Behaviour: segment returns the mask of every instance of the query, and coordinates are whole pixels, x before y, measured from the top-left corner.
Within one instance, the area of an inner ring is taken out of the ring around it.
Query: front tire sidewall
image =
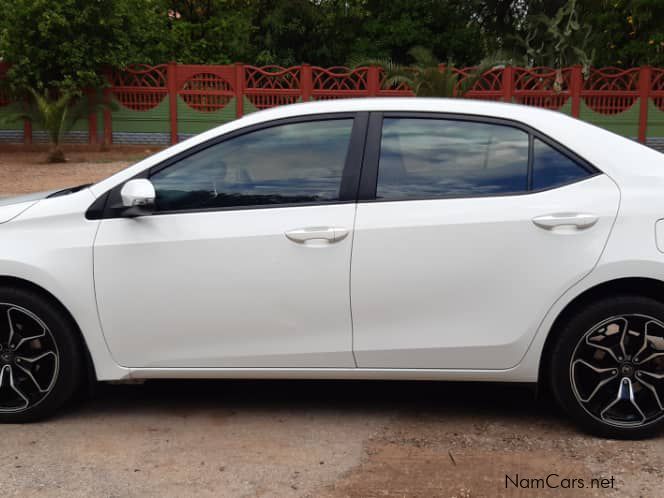
[[[81,368],[81,356],[79,342],[75,334],[75,326],[70,318],[54,303],[45,297],[31,291],[17,288],[0,289],[0,302],[10,303],[26,309],[36,315],[49,329],[57,346],[59,357],[59,367],[56,380],[50,392],[38,403],[19,412],[4,413],[0,412],[0,423],[13,423],[32,422],[40,420],[51,415],[67,401],[71,398],[79,383]]]

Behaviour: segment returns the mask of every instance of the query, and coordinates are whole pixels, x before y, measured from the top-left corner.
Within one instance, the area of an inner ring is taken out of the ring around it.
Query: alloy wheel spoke
[[[603,409],[600,413],[600,417],[606,421],[608,419],[604,416],[608,411],[619,403],[624,402],[628,402],[634,407],[641,417],[641,419],[638,424],[644,423],[647,418],[636,402],[634,394],[633,384],[628,377],[623,377],[620,381],[616,398]]]
[[[639,371],[642,375],[646,375],[654,378],[658,380],[664,379],[664,373],[660,374],[656,374],[645,370],[639,370]]]
[[[48,351],[35,357],[17,356],[16,358],[21,361],[31,363],[35,363],[47,357],[51,356],[57,359],[57,355],[52,351]]]
[[[15,308],[8,308],[6,312],[8,325],[9,327],[9,337],[7,343],[11,345],[13,340],[14,334],[14,328],[12,322],[10,311]]]
[[[2,388],[4,382],[5,374],[10,369],[9,365],[6,365],[1,368],[0,369],[0,388]],[[8,373],[7,376],[8,378]]]
[[[605,328],[601,333],[606,337],[620,333],[619,345],[624,356],[624,337],[629,327],[628,321],[625,318],[621,317],[616,319],[611,323],[607,324]],[[585,343],[589,346],[608,353],[616,362],[620,361],[618,356],[615,353],[612,348],[603,345],[593,341],[590,339],[596,335],[588,333],[585,337]],[[622,327],[616,332],[612,333],[608,332],[608,328],[617,323],[615,322],[622,322]]]
[[[40,393],[44,393],[48,391],[48,386],[46,389],[42,388],[38,381],[36,380],[34,376],[30,370],[20,365],[15,366],[19,369],[29,378]]]
[[[25,401],[25,405],[22,408],[29,406],[30,402],[28,397],[26,397],[24,393],[20,390],[18,388],[15,383],[14,378],[13,370],[10,366],[9,371],[9,373],[10,385],[15,392]]]
[[[57,362],[57,356],[53,351],[49,351],[42,354],[32,358],[21,356],[16,356],[16,366],[29,377],[40,393],[44,393],[49,391],[50,385],[45,388],[43,388],[34,376],[32,369],[33,365],[38,362],[46,358],[51,357]],[[26,362],[30,367],[23,366]]]
[[[655,321],[651,320],[644,325],[643,342],[641,348],[635,353],[634,358],[634,362],[639,362],[639,360],[647,349],[648,349],[650,341],[654,341],[654,338],[651,338],[651,333],[650,329],[654,327],[660,327]]]
[[[612,374],[604,379],[600,380],[592,391],[588,396],[584,398],[580,396],[581,402],[587,403],[593,399],[596,394],[600,391],[600,389],[613,380],[618,376],[618,374],[615,368],[600,368],[592,365],[588,362],[582,359],[578,359],[573,362],[572,368],[575,369],[577,365],[583,365],[599,374],[603,374],[609,372]]]
[[[6,381],[9,386],[24,402],[23,406],[12,407],[12,411],[22,410],[28,407],[30,403],[29,399],[16,385],[12,368],[10,365],[5,365],[0,372],[0,387],[2,387]]]
[[[664,405],[661,400],[656,388],[651,384],[647,382],[641,377],[639,380],[639,383],[649,390],[653,395],[659,407],[659,409],[664,411]]]
[[[616,369],[614,368],[601,368],[594,366],[585,360],[581,359],[578,359],[574,361],[573,366],[577,364],[581,364],[593,370],[598,373],[603,373],[613,371]]]
[[[21,346],[27,342],[44,337],[46,334],[46,329],[40,324],[31,317],[27,316],[42,329],[38,333],[29,336],[25,336],[21,333],[21,338],[17,344],[13,345],[16,350],[20,349]],[[11,307],[7,312],[9,317],[10,326],[10,330],[13,331],[12,336],[16,334],[14,326],[12,322],[12,310],[16,313],[21,313],[25,315],[22,311],[15,307]],[[12,340],[10,340],[8,344],[12,345]]]
[[[624,321],[621,333],[619,344],[622,355],[619,359],[622,358],[627,358],[628,356],[625,344],[625,341],[626,335],[629,329],[629,321],[625,319],[623,319]]]
[[[642,365],[656,358],[664,356],[664,352],[659,352],[657,353],[653,353],[647,357],[639,360],[640,361],[636,362],[638,365]]]

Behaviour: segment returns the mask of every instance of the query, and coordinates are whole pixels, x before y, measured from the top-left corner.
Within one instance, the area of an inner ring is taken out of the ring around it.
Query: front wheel
[[[608,437],[632,439],[650,436],[664,425],[664,304],[652,299],[638,296],[620,296],[591,303],[562,326],[550,357],[552,390],[560,406],[585,429],[594,434]]]
[[[39,294],[20,288],[0,288],[0,422],[30,422],[49,416],[71,397],[78,384],[81,363],[78,345],[71,321],[54,303]]]

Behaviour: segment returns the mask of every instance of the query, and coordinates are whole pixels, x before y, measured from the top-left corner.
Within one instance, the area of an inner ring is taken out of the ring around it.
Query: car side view
[[[248,115],[160,152],[97,184],[0,201],[0,422],[32,421],[51,415],[86,382],[168,378],[306,378],[489,381],[539,383],[583,429],[606,437],[636,438],[651,435],[664,425],[664,156],[640,144],[556,112],[516,105],[466,100],[393,98],[326,101],[280,107]]]

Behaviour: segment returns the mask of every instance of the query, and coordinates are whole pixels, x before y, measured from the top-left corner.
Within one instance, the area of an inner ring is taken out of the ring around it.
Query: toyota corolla
[[[397,99],[335,100],[281,107],[248,115],[160,152],[97,184],[0,201],[0,422],[18,422],[44,418],[58,409],[87,381],[178,378],[281,378],[412,379],[535,383],[551,392],[559,404],[582,428],[607,437],[644,437],[664,424],[664,156],[640,144],[556,112],[508,104],[465,100]]]

